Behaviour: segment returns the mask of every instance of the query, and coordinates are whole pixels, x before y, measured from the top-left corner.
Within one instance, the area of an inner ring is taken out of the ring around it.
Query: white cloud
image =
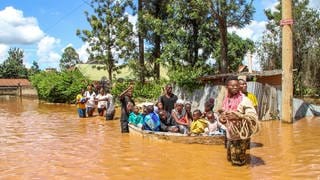
[[[9,46],[8,46],[4,44],[0,44],[0,63],[2,63],[7,57],[8,56],[7,51],[9,50]]]
[[[39,59],[38,58],[39,65],[42,63],[50,63],[50,66],[53,67],[57,67],[59,63],[60,58],[61,58],[60,54],[59,54],[55,52],[55,48],[60,45],[60,40],[53,37],[47,36],[43,37],[38,44],[37,55]]]
[[[10,6],[0,11],[0,43],[7,44],[31,44],[39,41],[44,35],[44,34],[38,25],[36,18],[32,17],[24,17],[22,10],[18,10],[13,7]]]
[[[247,53],[245,57],[244,56],[243,64],[248,66],[249,68],[248,64],[249,66],[249,56],[251,56],[252,60],[252,70],[259,71],[261,70],[260,63],[257,53],[252,53],[254,54]]]
[[[275,7],[279,4],[279,1],[277,0],[261,0],[261,3],[263,7],[263,9],[271,9],[272,12],[277,11]]]
[[[83,62],[87,62],[89,55],[87,51],[87,49],[89,46],[89,45],[87,42],[83,44],[80,48],[76,49],[76,50],[79,55],[79,59]]]
[[[266,21],[252,21],[251,23],[243,28],[239,29],[240,28],[235,28],[233,27],[228,29],[228,32],[233,32],[235,33],[244,39],[246,39],[248,38],[254,41],[257,41],[262,35],[265,29]]]

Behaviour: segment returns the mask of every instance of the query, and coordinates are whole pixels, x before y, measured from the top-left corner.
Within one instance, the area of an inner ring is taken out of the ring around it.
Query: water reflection
[[[216,179],[220,178],[237,179],[315,179],[320,173],[320,130],[320,118],[307,118],[296,122],[292,125],[282,124],[277,121],[262,122],[262,130],[252,141],[248,164],[242,167],[231,166],[226,160],[226,151],[223,146],[178,144],[164,141],[152,140],[120,133],[119,121],[106,121],[101,117],[81,119],[77,117],[75,106],[42,104],[35,100],[4,96],[0,98],[0,179],[30,179],[34,178],[41,179],[61,178],[66,179],[76,178],[105,179],[181,179]]]

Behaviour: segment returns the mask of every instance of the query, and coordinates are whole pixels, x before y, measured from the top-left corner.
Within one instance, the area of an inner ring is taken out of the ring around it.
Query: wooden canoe
[[[157,132],[146,130],[142,130],[139,128],[133,125],[129,124],[129,129],[130,135],[138,135],[143,137],[144,138],[148,138],[161,140],[165,140],[178,143],[195,144],[217,145],[223,145],[224,143],[225,138],[223,135],[207,136],[200,136],[202,135],[196,136],[192,136],[185,134],[166,132]]]

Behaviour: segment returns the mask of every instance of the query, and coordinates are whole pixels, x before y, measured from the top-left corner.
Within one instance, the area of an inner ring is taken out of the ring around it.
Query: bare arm
[[[184,125],[189,126],[189,124],[188,121],[189,122],[187,118],[186,121],[186,122],[183,122],[179,119],[174,111],[172,111],[171,116],[172,114],[172,118],[176,121],[175,122],[180,125]]]

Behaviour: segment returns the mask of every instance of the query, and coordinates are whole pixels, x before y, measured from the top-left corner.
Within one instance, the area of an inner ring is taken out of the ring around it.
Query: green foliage
[[[115,64],[117,63],[118,59],[122,59],[126,61],[134,57],[135,53],[135,44],[133,38],[133,25],[129,22],[128,18],[128,14],[126,14],[126,8],[132,8],[133,4],[132,0],[121,0],[123,1],[115,0],[92,0],[90,4],[92,8],[94,13],[90,16],[88,12],[85,12],[87,21],[88,21],[92,30],[77,30],[77,35],[84,41],[89,43],[90,47],[91,48],[87,49],[90,55],[89,62],[101,64],[105,65],[108,71],[109,80],[112,80],[112,74],[117,68]]]
[[[59,103],[74,103],[76,95],[90,83],[79,71],[74,71],[52,72],[47,72],[43,71],[30,77],[31,82],[34,87],[36,87],[40,99],[50,102]]]
[[[320,14],[319,10],[311,9],[308,0],[294,0],[293,3],[294,6],[293,11],[294,23],[293,28],[293,52],[294,58],[293,67],[296,71],[294,73],[294,94],[299,96],[308,95],[315,92],[320,86],[319,77],[320,79],[320,66],[319,62],[320,48]],[[281,3],[280,1],[276,11],[266,10],[265,12],[269,20],[268,24],[266,26],[267,29],[262,39],[258,44],[258,53],[261,63],[261,67],[265,70],[277,69],[281,68],[281,61],[282,57],[281,51],[282,47],[280,25],[279,23],[281,18]]]
[[[229,27],[236,27],[241,28],[250,23],[252,19],[255,10],[252,4],[253,0],[246,1],[242,0],[229,1],[225,0],[209,0],[210,4],[210,11],[213,18],[212,20],[216,25],[219,30],[220,38],[220,47],[221,45],[220,58],[218,59],[219,69],[220,73],[227,73],[230,69],[230,62],[228,58],[229,52],[228,46],[227,29]]]
[[[61,58],[60,60],[60,64],[59,65],[62,71],[63,70],[68,70],[70,68],[75,66],[76,64],[81,63],[80,58],[79,60],[79,56],[75,49],[73,47],[69,46],[70,47],[65,48]]]
[[[27,78],[28,74],[27,70],[23,63],[24,51],[18,48],[10,48],[8,52],[8,57],[0,66],[0,77],[3,78]]]
[[[175,1],[171,0],[166,7],[167,9],[167,19],[162,26],[164,27],[163,32],[163,37],[164,45],[162,53],[160,59],[165,63],[170,65],[173,69],[177,66],[182,63],[187,64],[191,66],[202,64],[209,58],[214,49],[212,45],[218,39],[211,36],[217,33],[216,28],[214,28],[212,22],[208,17],[210,17],[208,5],[208,1],[200,1],[194,0],[190,1],[180,0]]]
[[[38,64],[35,60],[34,62],[33,60],[31,68],[28,70],[28,77],[30,77],[40,72],[42,70],[39,69],[39,65]]]
[[[182,88],[190,91],[191,92],[195,89],[202,85],[198,78],[210,72],[210,68],[209,67],[205,68],[192,67],[186,66],[187,67],[180,66],[175,70],[169,71],[169,76],[171,81],[172,81],[177,85]]]
[[[241,37],[234,33],[230,34],[228,34],[228,52],[227,56],[230,63],[230,68],[229,68],[231,72],[235,72],[237,71],[239,66],[242,64],[243,58],[249,51],[252,52],[254,51],[254,42],[251,40],[247,39],[245,40],[241,38]],[[214,53],[214,56],[218,59],[222,58],[219,56],[221,55],[220,50],[221,52],[220,46],[217,47],[220,47],[216,49]]]
[[[143,84],[140,82],[134,83],[134,86],[133,97],[139,101],[147,101],[145,100],[155,101],[161,94],[163,90],[163,88],[167,82],[168,81],[161,80],[163,81],[155,81],[147,82]],[[112,89],[112,94],[116,97],[120,94],[126,89],[127,89],[132,82],[128,81],[122,81],[124,82],[119,82],[115,83]]]

